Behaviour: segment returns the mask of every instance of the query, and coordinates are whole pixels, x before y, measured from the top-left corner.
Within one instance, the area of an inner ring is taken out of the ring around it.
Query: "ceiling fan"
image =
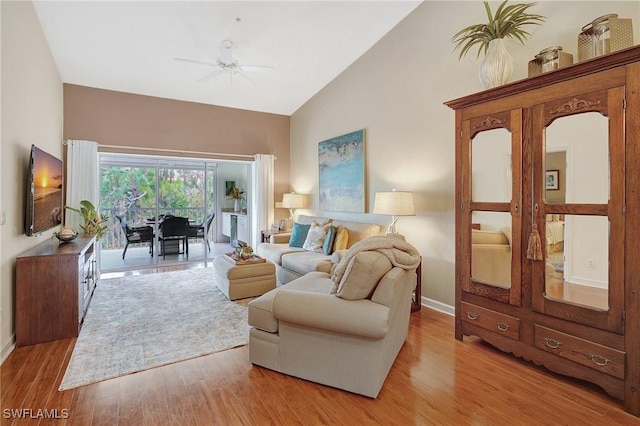
[[[271,71],[275,67],[263,65],[247,65],[239,64],[238,60],[232,55],[233,41],[224,39],[219,48],[220,54],[215,63],[185,58],[176,57],[174,60],[183,62],[192,63],[214,67],[215,69],[198,80],[200,82],[206,82],[210,80],[214,77],[226,73],[228,73],[231,83],[234,75],[239,75],[255,85],[256,83],[243,73],[246,72],[258,72]]]

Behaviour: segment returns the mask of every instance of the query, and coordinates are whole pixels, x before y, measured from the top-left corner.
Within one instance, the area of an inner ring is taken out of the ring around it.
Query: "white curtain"
[[[256,232],[253,232],[251,245],[255,248],[261,239],[261,230],[269,230],[274,220],[274,208],[275,204],[274,195],[274,164],[275,156],[268,154],[256,154],[255,158],[253,174],[253,202],[254,212],[252,229]]]
[[[99,197],[98,174],[98,145],[96,142],[81,140],[67,140],[67,159],[66,202],[65,204],[76,208],[80,208],[80,201],[85,200],[90,200],[98,209]],[[79,214],[70,210],[66,210],[65,215],[65,225],[70,226],[77,231],[81,232],[80,225],[83,221]]]

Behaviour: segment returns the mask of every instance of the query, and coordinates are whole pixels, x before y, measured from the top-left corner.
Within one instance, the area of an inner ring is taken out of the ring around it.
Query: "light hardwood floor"
[[[202,424],[239,425],[291,425],[338,425],[347,424],[370,425],[583,425],[640,424],[640,420],[624,412],[621,403],[609,397],[597,387],[560,376],[498,351],[476,339],[466,337],[463,343],[454,339],[454,319],[447,315],[425,308],[411,316],[409,335],[377,399],[363,397],[252,366],[248,358],[248,347],[242,347],[62,392],[57,390],[72,352],[75,338],[15,349],[1,367],[1,390],[2,424],[109,425],[198,425]],[[60,416],[69,418],[52,421],[37,419],[21,421],[10,418],[10,409],[31,409],[30,415],[37,416],[39,409],[56,409]]]

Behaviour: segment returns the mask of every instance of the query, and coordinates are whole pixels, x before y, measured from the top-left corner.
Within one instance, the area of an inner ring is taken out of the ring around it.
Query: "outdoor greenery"
[[[170,214],[189,217],[196,223],[201,223],[206,215],[204,211],[205,193],[205,173],[203,169],[180,169],[158,168],[158,179],[159,187],[156,191],[155,168],[111,166],[102,166],[100,172],[101,211],[108,212],[112,215],[122,215],[132,225],[141,225],[156,214],[156,196],[158,200],[158,214]],[[208,181],[209,211],[213,208],[215,189],[215,179],[213,173],[209,173]],[[119,231],[115,230],[115,236],[120,235]],[[111,226],[116,227],[116,223],[112,221]],[[115,246],[120,245],[114,241]]]
[[[523,44],[530,34],[522,28],[525,25],[539,25],[546,20],[544,16],[525,12],[537,3],[532,3],[516,4],[507,6],[507,0],[506,0],[499,5],[494,16],[487,1],[483,2],[487,13],[488,23],[476,24],[464,28],[458,32],[452,37],[452,41],[455,45],[454,50],[460,49],[459,59],[462,59],[471,48],[477,45],[478,49],[478,58],[481,51],[487,52],[490,41],[501,38],[505,39],[510,38],[516,39]]]
[[[101,171],[100,186],[101,184],[102,208],[112,210],[120,214],[127,212],[139,212],[144,216],[151,209],[155,210],[157,196],[160,213],[184,214],[185,209],[202,209],[204,205],[205,176],[203,170],[159,169],[159,190],[156,191],[155,169],[151,168],[127,167],[103,167]],[[209,183],[210,189],[209,199],[213,199],[213,179],[211,178]],[[141,220],[147,217],[128,218]],[[204,216],[201,212],[198,216]]]

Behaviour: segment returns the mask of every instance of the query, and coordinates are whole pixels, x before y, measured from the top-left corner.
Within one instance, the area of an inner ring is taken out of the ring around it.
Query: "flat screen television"
[[[32,144],[31,149],[28,172],[25,226],[25,233],[30,236],[38,234],[61,224],[62,220],[63,198],[63,162],[59,159]]]

